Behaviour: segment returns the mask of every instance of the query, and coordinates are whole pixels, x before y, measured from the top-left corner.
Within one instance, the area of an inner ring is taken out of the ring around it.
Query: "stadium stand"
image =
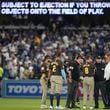
[[[45,55],[49,55],[51,57],[56,53],[60,53],[62,57],[62,61],[64,62],[68,58],[72,59],[72,58],[76,53],[91,54],[95,57],[95,56],[99,55],[103,57],[106,51],[110,51],[110,22],[109,15],[97,16],[85,16],[81,15],[75,16],[54,16],[46,15],[48,16],[43,15],[39,16],[35,15],[8,15],[10,16],[2,15],[4,16],[0,16],[0,63],[3,65],[4,69],[4,78],[17,79],[25,79],[32,78],[30,79],[39,78],[40,68],[43,59]],[[69,0],[67,1],[71,1],[73,0]]]

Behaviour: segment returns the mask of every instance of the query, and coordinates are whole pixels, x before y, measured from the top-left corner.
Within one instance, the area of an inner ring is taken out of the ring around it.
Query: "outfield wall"
[[[42,93],[41,85],[40,84],[39,80],[3,80],[2,87],[2,97],[11,98],[37,98],[41,97]],[[67,85],[65,84],[63,84],[62,92],[61,95],[62,97],[66,97],[67,93]],[[78,90],[78,93],[81,97],[82,95],[82,85],[81,83]],[[49,91],[48,92],[49,94]]]

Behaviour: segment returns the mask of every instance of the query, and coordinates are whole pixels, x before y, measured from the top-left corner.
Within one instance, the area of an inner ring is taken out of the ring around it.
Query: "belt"
[[[86,77],[95,77],[93,76],[83,76]]]
[[[62,76],[59,74],[52,74],[52,76]]]

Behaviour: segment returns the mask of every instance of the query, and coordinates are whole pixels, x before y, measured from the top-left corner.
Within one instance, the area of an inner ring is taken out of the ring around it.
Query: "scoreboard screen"
[[[0,15],[104,15],[109,14],[110,10],[110,2],[0,2]]]

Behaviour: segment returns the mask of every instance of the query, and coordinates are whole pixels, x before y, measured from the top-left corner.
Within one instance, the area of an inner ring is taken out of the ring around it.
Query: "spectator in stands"
[[[29,69],[28,67],[25,67],[25,69],[23,73],[24,75],[23,79],[25,79],[25,80],[30,78],[30,74]]]
[[[24,73],[25,69],[22,61],[20,61],[19,64],[19,78],[20,80],[24,79]]]
[[[8,65],[7,63],[4,67],[4,72],[3,77],[4,79],[8,79],[10,74],[8,67]]]
[[[4,73],[2,65],[0,63],[0,98],[1,96],[1,91],[2,83],[3,73]]]
[[[12,79],[16,79],[16,78],[18,74],[18,66],[16,64],[12,63],[12,65],[10,69],[10,71],[9,78]]]
[[[31,61],[30,61],[28,66],[29,72],[29,79],[34,79],[35,77],[34,78],[35,75],[33,66]]]

